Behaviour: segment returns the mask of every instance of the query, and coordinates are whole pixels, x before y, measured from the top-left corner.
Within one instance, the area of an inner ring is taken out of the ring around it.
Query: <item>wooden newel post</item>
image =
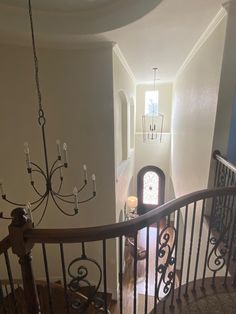
[[[25,231],[33,227],[32,222],[27,218],[27,214],[25,209],[21,208],[15,208],[11,214],[12,218],[12,222],[9,227],[9,234],[13,253],[19,257],[19,261],[21,268],[22,277],[24,290],[25,301],[27,309],[27,313],[32,314],[41,314],[40,309],[38,297],[37,290],[34,278],[32,266],[31,262],[32,258],[31,255],[31,251],[33,244],[28,241],[25,241],[24,236]]]

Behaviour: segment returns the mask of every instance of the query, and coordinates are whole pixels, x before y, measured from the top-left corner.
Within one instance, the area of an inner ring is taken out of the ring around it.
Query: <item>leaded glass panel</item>
[[[147,171],[143,177],[143,204],[158,205],[159,203],[159,177],[156,172],[151,171]]]

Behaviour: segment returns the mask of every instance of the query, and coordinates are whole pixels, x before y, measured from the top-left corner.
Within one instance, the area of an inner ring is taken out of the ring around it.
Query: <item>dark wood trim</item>
[[[225,188],[221,188],[212,190],[207,190],[197,191],[166,203],[163,205],[143,215],[126,222],[112,224],[95,227],[67,229],[30,229],[25,231],[24,236],[25,240],[28,240],[33,243],[75,243],[97,241],[118,237],[122,235],[131,236],[138,230],[149,226],[167,216],[186,205],[200,200],[223,195],[232,195],[236,194],[236,187],[229,187]]]
[[[34,278],[31,260],[32,260],[31,254],[29,253],[25,255],[21,257],[20,257],[19,261],[21,268],[22,277],[24,290],[24,294],[27,311],[27,313],[34,314],[40,314],[40,308],[37,290],[36,288],[36,284]]]

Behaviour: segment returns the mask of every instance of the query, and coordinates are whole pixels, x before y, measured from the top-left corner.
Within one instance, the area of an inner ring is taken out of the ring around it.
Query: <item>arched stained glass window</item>
[[[137,190],[138,202],[138,214],[143,214],[152,209],[164,203],[165,178],[163,171],[159,168],[155,166],[146,166],[139,171],[137,180],[138,184]]]

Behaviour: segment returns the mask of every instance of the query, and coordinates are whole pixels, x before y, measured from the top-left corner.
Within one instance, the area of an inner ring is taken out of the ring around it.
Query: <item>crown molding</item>
[[[132,79],[135,85],[137,82],[135,77],[130,67],[125,58],[118,45],[119,44],[114,44],[113,49],[114,52],[119,59],[122,64],[128,73],[131,79]]]
[[[222,4],[222,5],[227,12],[228,12],[229,14],[232,9],[233,7],[235,11],[236,7],[236,0],[230,0],[226,2]]]
[[[191,61],[200,49],[203,46],[210,36],[221,22],[227,14],[227,13],[224,7],[222,7],[217,14],[210,24],[208,26],[199,39],[196,43],[183,63],[177,72],[175,79],[184,71],[187,66]]]

